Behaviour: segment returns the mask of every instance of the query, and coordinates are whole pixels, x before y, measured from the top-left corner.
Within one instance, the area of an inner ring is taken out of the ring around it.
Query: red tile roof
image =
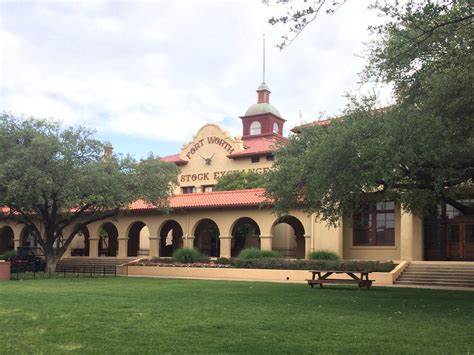
[[[298,126],[293,127],[291,130],[292,132],[296,133],[300,133],[302,128],[303,129],[309,127],[316,126],[320,126],[324,127],[329,125],[333,119],[331,118],[332,119],[328,119],[315,121]]]
[[[244,140],[244,150],[233,153],[227,156],[230,159],[250,156],[255,155],[262,155],[267,153],[271,153],[278,149],[280,144],[285,144],[287,140],[286,138],[278,138],[274,136],[268,137],[248,138]]]
[[[179,154],[175,154],[171,155],[160,158],[161,161],[166,162],[174,163],[178,165],[184,165],[188,163],[188,161],[184,160],[182,160],[179,156]]]
[[[248,190],[222,191],[214,192],[174,195],[170,197],[170,208],[175,209],[213,208],[226,207],[239,207],[258,206],[264,202],[268,202],[267,198],[263,195],[265,189],[252,189]],[[129,207],[132,210],[142,210],[155,209],[157,208],[141,200],[139,200],[132,203]]]

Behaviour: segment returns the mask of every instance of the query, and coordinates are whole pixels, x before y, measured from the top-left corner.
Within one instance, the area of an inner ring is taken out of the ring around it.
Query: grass
[[[17,281],[0,283],[0,353],[97,353],[339,353],[472,353],[474,349],[474,292],[389,288],[373,288],[366,292],[350,287],[330,287],[323,289],[312,289],[302,284],[289,284],[131,278],[87,278]]]

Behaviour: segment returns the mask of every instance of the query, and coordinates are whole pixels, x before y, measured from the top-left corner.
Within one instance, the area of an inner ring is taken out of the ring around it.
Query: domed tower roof
[[[270,90],[268,86],[265,82],[263,82],[257,89],[258,96],[257,103],[253,104],[246,110],[245,115],[241,117],[243,124],[243,137],[244,139],[252,137],[273,136],[278,136],[282,137],[283,133],[283,126],[285,121],[276,107],[269,103]]]

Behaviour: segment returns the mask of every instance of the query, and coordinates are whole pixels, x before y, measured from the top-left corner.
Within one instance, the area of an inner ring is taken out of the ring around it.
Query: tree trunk
[[[49,251],[50,252],[45,251],[46,267],[45,272],[55,272],[56,268],[56,266],[60,258],[58,258],[53,250]]]

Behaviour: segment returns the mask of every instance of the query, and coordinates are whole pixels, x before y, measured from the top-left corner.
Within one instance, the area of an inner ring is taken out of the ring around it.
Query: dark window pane
[[[371,242],[370,231],[367,229],[354,229],[354,232],[353,245],[371,245],[372,240]]]
[[[377,232],[377,245],[380,246],[394,246],[395,244],[395,236],[394,229],[387,229],[389,228],[381,230],[383,231]]]

